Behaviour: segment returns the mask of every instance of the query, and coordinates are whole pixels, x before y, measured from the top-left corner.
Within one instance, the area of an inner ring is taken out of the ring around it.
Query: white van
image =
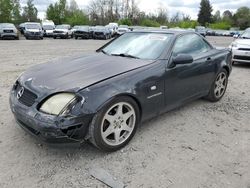
[[[42,22],[42,27],[44,31],[44,36],[49,37],[53,37],[53,32],[55,28],[55,25],[53,21],[49,20],[46,20]]]

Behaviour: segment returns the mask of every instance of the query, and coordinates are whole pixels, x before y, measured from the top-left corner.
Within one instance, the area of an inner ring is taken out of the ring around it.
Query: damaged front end
[[[52,94],[48,96],[46,92],[35,92],[25,85],[17,81],[14,85],[11,91],[10,96],[10,106],[16,120],[20,126],[28,132],[44,141],[52,143],[67,143],[82,142],[84,139],[88,131],[88,126],[92,119],[93,114],[85,114],[82,112],[82,108],[84,101],[83,97],[76,94],[74,95],[77,96],[73,98],[60,110],[54,108],[50,110],[50,105],[53,106],[56,102],[51,100],[57,95],[60,96],[60,93]],[[63,99],[58,98],[59,101]]]

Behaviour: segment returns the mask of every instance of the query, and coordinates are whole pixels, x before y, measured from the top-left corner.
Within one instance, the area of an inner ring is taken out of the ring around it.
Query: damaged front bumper
[[[15,94],[15,92],[11,92],[10,97],[10,106],[16,120],[21,127],[28,132],[34,136],[39,138],[41,140],[50,143],[71,143],[80,142],[84,141],[84,139],[88,131],[88,126],[92,119],[93,115],[83,115],[78,117],[72,116],[63,117],[44,114],[36,109],[35,105],[28,107],[19,102]]]

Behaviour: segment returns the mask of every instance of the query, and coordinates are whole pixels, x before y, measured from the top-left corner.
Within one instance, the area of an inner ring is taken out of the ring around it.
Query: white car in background
[[[232,49],[232,56],[233,54],[232,62],[243,63],[250,63],[250,31],[248,28],[242,35],[233,42],[232,43],[229,47]]]
[[[53,32],[53,38],[55,39],[59,37],[60,38],[66,38],[64,39],[72,38],[73,36],[71,29],[71,26],[67,24],[62,24],[64,25],[57,25],[54,31]]]
[[[46,20],[42,22],[42,27],[44,32],[44,36],[49,37],[53,37],[53,32],[55,28],[55,25],[53,21],[49,20]]]
[[[117,35],[121,35],[129,31],[130,31],[128,27],[128,25],[121,25],[118,27],[117,34]]]

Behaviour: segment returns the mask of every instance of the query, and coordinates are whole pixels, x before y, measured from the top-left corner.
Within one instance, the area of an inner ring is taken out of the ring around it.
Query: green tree
[[[213,22],[220,22],[221,20],[221,14],[219,10],[217,11],[216,12],[213,16]]]
[[[11,17],[12,9],[12,4],[11,0],[0,0],[0,22],[11,22],[12,20],[12,15]]]
[[[70,24],[71,26],[78,25],[88,25],[89,23],[89,21],[87,17],[82,10],[76,10],[72,15],[66,18],[66,23]]]
[[[17,24],[21,23],[22,19],[21,18],[21,10],[20,1],[18,0],[12,0],[12,21],[16,24]]]
[[[198,16],[198,21],[202,26],[206,26],[205,25],[212,22],[212,12],[213,10],[209,0],[201,0],[200,5],[200,10]]]
[[[235,26],[240,27],[240,29],[245,29],[250,26],[250,8],[246,7],[242,7],[240,8],[239,8],[233,17],[235,24]]]
[[[23,6],[23,12],[22,16],[24,20],[33,22],[38,21],[37,15],[38,13],[38,11],[33,2],[33,0],[27,0],[27,4],[24,8]]]
[[[47,9],[46,11],[46,15],[47,19],[52,20],[56,23],[54,24],[61,24],[65,22],[66,21],[67,11],[67,7],[66,9],[67,4],[66,0],[60,0],[54,4],[50,4]]]
[[[119,20],[118,24],[121,25],[126,25],[131,26],[132,24],[132,23],[131,19],[126,18],[124,19]]]

